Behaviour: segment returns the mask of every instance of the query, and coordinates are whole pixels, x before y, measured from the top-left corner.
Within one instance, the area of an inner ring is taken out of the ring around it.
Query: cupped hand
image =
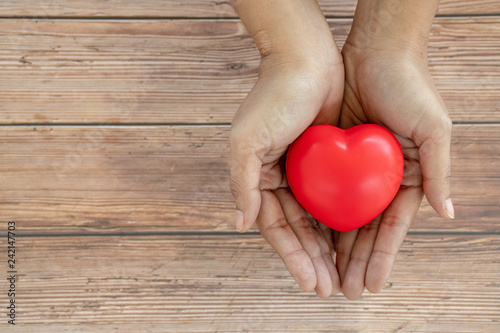
[[[427,67],[425,52],[414,52],[410,49],[393,50],[357,48],[348,38],[342,52],[345,69],[345,89],[339,125],[342,129],[365,123],[374,123],[388,128],[396,137],[402,146],[405,162],[404,176],[399,192],[385,211],[373,221],[358,230],[346,233],[334,232],[337,256],[336,263],[341,280],[343,294],[350,299],[356,299],[361,295],[365,287],[370,291],[376,293],[382,289],[392,269],[398,252],[410,225],[418,210],[424,193],[428,201],[438,214],[446,218],[453,218],[454,214],[450,196],[450,142],[452,125],[446,107],[435,86]]]
[[[237,208],[236,227],[241,232],[248,230],[256,222],[262,235],[282,258],[288,270],[301,287],[307,291],[315,290],[320,297],[327,297],[340,291],[340,282],[332,255],[333,247],[333,236],[331,230],[318,223],[307,214],[287,187],[284,165],[285,154],[290,144],[309,126],[313,124],[326,123],[337,124],[343,92],[344,74],[341,55],[336,48],[323,57],[316,53],[304,58],[305,62],[275,57],[264,57],[259,68],[259,79],[233,118],[230,136],[231,162],[231,188]]]

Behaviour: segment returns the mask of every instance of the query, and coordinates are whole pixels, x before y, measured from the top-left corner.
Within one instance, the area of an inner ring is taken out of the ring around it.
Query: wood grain
[[[0,20],[0,68],[2,72],[0,83],[0,124],[31,123],[229,123],[234,113],[256,81],[259,55],[251,39],[240,22],[231,20],[136,20],[124,21],[102,20]],[[500,122],[500,57],[500,16],[475,18],[437,18],[432,33],[429,51],[430,70],[454,120],[461,122]],[[350,24],[350,19],[329,20],[340,47],[346,38]]]
[[[229,126],[116,126],[96,127],[74,126],[7,126],[0,129],[0,220],[16,220],[22,233],[152,232],[187,231],[233,231],[234,205],[229,189],[229,149],[228,142]],[[478,232],[497,232],[500,213],[500,125],[455,125],[452,142],[452,190],[457,218],[454,222],[444,221],[425,203],[412,227],[412,231],[425,232],[445,231]]]
[[[2,0],[0,7],[0,221],[16,220],[17,328],[19,332],[333,332],[452,332],[457,333],[500,332],[500,275],[498,219],[500,215],[500,7],[497,0],[442,0],[432,31],[429,53],[429,68],[455,122],[452,145],[452,192],[457,218],[453,223],[442,219],[424,202],[398,257],[395,268],[381,295],[364,294],[358,301],[347,301],[341,295],[324,300],[300,290],[273,249],[257,233],[234,234],[234,205],[228,186],[228,122],[257,79],[258,52],[227,0],[41,0]],[[328,20],[339,47],[343,45],[350,26],[356,0],[319,0]],[[2,308],[9,304],[5,291],[0,294]],[[1,269],[0,278],[6,291],[6,269]],[[11,331],[5,320],[0,321],[0,331]],[[1,224],[0,233],[6,235],[6,224]]]
[[[407,238],[398,257],[394,270],[384,290],[378,295],[365,294],[358,301],[349,301],[339,295],[323,301],[311,293],[302,293],[287,271],[281,260],[259,235],[241,235],[233,237],[204,235],[177,237],[154,236],[118,237],[18,237],[18,322],[24,332],[59,332],[51,326],[72,325],[71,331],[102,331],[100,324],[121,332],[144,326],[163,332],[333,332],[498,332],[500,315],[500,263],[497,256],[500,246],[500,236],[443,236],[415,235]],[[3,304],[6,295],[0,295]],[[0,328],[7,324],[2,320]]]
[[[75,0],[71,1],[59,0],[44,0],[40,1],[28,0],[3,0],[0,9],[3,16],[11,17],[28,16],[45,17],[49,16],[64,17],[82,17],[86,16],[93,17],[107,16],[118,17],[234,17],[236,16],[228,0],[110,0],[106,1],[88,0]],[[486,14],[498,14],[500,11],[497,0],[442,0],[440,6],[438,14],[445,15]],[[353,16],[356,0],[333,1],[329,0],[318,0],[325,15],[330,16]]]

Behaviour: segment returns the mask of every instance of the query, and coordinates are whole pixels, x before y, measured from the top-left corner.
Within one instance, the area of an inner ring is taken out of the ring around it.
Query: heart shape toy
[[[335,230],[345,232],[357,229],[368,223],[384,211],[394,198],[400,187],[404,171],[404,160],[401,147],[398,141],[386,128],[373,124],[357,125],[346,130],[329,125],[318,125],[310,127],[299,136],[289,148],[286,163],[286,172],[289,186],[299,203],[317,220]]]

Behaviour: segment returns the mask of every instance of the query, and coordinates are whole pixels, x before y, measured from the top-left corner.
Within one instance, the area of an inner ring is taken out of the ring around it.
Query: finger
[[[435,117],[432,122],[421,126],[420,128],[424,128],[423,133],[419,135],[415,142],[419,145],[419,152],[421,167],[423,178],[423,186],[426,197],[430,204],[438,214],[445,218],[454,219],[454,211],[450,196],[450,175],[451,171],[450,160],[450,150],[452,123],[447,115],[442,117]]]
[[[332,283],[333,288],[332,289],[332,295],[337,294],[341,289],[340,276],[337,269],[335,262],[336,251],[335,250],[334,230],[319,222],[318,223],[324,239],[328,248],[328,250],[331,255],[326,262],[331,273]],[[326,252],[326,246],[325,249]]]
[[[266,190],[262,192],[262,202],[260,212],[257,219],[257,224],[262,235],[275,250],[282,259],[290,273],[304,291],[311,291],[317,286],[317,279],[314,267],[310,257],[304,249],[286,219],[281,208],[280,203],[275,194]]]
[[[247,146],[248,144],[245,138],[240,138],[233,135],[230,139],[230,147],[231,152],[230,156],[231,172],[230,186],[236,205],[236,229],[241,232],[247,231],[252,226],[258,215],[261,203],[261,194],[259,188],[260,173],[262,166],[262,162],[254,152],[252,148]]]
[[[335,243],[336,247],[336,264],[342,286],[343,284],[345,275],[350,258],[353,247],[358,233],[358,229],[348,232],[338,232],[338,239]]]
[[[335,252],[334,237],[334,233],[332,229],[318,221],[319,229],[320,229],[327,244],[330,252],[333,256]]]
[[[374,246],[368,264],[365,280],[366,287],[370,292],[375,293],[380,292],[387,280],[390,274],[398,252],[408,231],[409,227],[419,208],[423,195],[422,187],[406,187],[400,189],[395,198],[383,214]]]
[[[359,230],[357,237],[352,250],[346,271],[342,290],[345,297],[351,300],[354,300],[360,297],[365,288],[365,278],[369,260],[372,253],[382,216],[381,214],[379,216]]]
[[[338,292],[340,285],[338,275],[333,263],[333,259],[328,245],[317,223],[313,218],[308,216],[306,212],[297,201],[289,189],[279,189],[274,191],[280,203],[286,218],[297,238],[311,259],[316,273],[317,283],[315,290],[320,297],[325,298],[331,295],[333,291]]]

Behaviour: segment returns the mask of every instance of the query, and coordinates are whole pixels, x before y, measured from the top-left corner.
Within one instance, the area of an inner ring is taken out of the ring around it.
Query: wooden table
[[[378,295],[365,294],[358,301],[349,301],[340,295],[322,301],[312,293],[301,292],[279,258],[254,228],[244,236],[234,232],[234,206],[228,186],[228,137],[232,116],[257,79],[258,51],[226,0],[106,0],[1,0],[0,9],[0,205],[1,239],[0,332],[15,331],[8,323],[7,221],[16,221],[16,330],[25,332],[500,332],[500,92],[500,7],[497,0],[443,0],[432,31],[429,53],[429,67],[453,118],[452,165],[452,189],[457,219],[451,222],[439,218],[425,201],[406,239],[386,288]],[[320,1],[339,45],[343,44],[351,23],[355,1]]]

